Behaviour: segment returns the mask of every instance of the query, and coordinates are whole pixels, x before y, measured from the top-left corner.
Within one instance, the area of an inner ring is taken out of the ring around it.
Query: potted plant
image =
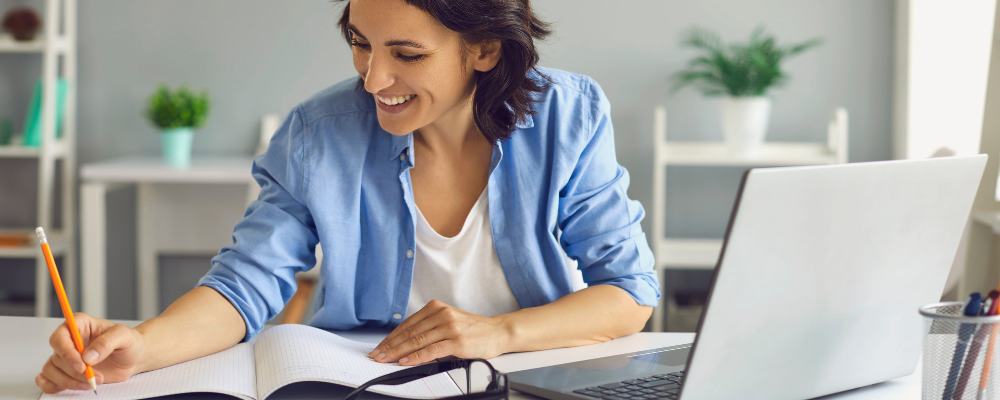
[[[800,53],[821,43],[819,38],[786,47],[779,47],[773,37],[765,34],[763,28],[758,28],[751,34],[749,43],[724,45],[715,33],[696,27],[689,30],[684,36],[681,45],[702,50],[704,54],[690,61],[687,68],[675,74],[674,92],[688,85],[696,85],[705,96],[722,96],[720,107],[721,124],[725,141],[733,153],[741,155],[752,155],[760,148],[767,131],[771,106],[771,100],[766,96],[768,90],[786,83],[789,77],[781,68],[781,63],[789,57]]]
[[[190,165],[193,130],[203,126],[208,114],[210,106],[207,92],[196,94],[183,85],[175,91],[171,91],[166,85],[160,84],[157,90],[149,97],[145,115],[160,131],[164,161],[168,165],[182,168]]]

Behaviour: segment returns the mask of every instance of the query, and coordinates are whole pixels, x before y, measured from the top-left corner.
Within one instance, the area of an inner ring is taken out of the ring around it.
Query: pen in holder
[[[922,400],[999,400],[997,387],[1000,382],[1000,346],[1000,316],[989,316],[969,317],[963,316],[963,302],[934,303],[918,310],[924,317],[924,337],[922,369]]]

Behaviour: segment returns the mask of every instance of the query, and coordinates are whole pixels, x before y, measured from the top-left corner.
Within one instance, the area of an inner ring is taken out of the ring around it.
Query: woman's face
[[[471,118],[469,105],[474,88],[473,71],[483,68],[482,58],[475,54],[462,55],[466,51],[458,33],[447,28],[429,14],[400,0],[350,0],[349,28],[354,65],[364,82],[366,91],[373,94],[377,107],[377,118],[382,128],[393,135],[405,135],[442,118],[461,118],[461,113],[469,114],[464,118]]]

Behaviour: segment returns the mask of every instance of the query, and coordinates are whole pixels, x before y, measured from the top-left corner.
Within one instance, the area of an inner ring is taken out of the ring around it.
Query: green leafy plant
[[[166,85],[160,84],[157,90],[149,97],[147,108],[144,113],[151,122],[161,130],[177,128],[197,128],[203,126],[209,112],[210,104],[207,92],[195,93],[183,85],[175,91],[171,91]]]
[[[753,31],[748,44],[738,44],[724,45],[717,34],[695,26],[685,33],[681,42],[683,46],[702,50],[707,53],[690,61],[687,68],[675,74],[674,92],[688,85],[695,85],[707,96],[729,95],[735,97],[764,96],[769,88],[781,86],[789,77],[781,68],[781,63],[789,57],[821,44],[821,39],[817,38],[795,45],[779,48],[773,36],[765,34],[763,27],[759,27]]]

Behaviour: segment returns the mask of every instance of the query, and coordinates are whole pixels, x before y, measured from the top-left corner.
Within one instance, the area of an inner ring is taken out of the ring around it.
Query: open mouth
[[[374,96],[378,99],[378,101],[386,105],[390,105],[390,106],[403,104],[407,102],[416,97],[415,93],[410,95],[390,97],[383,97],[378,95]]]

